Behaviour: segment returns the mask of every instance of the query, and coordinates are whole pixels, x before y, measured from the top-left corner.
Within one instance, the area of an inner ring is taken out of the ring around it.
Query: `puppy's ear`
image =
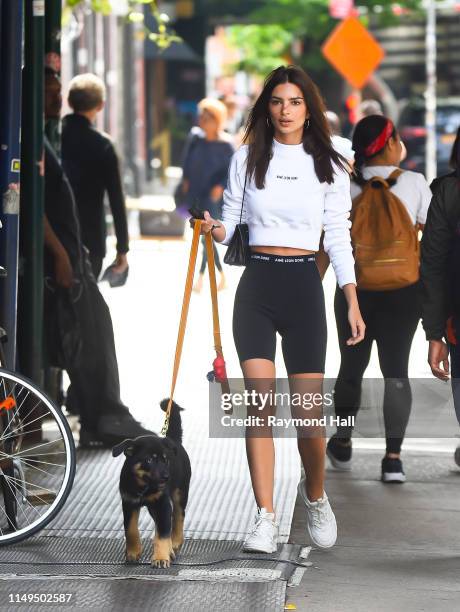
[[[135,441],[131,439],[127,439],[112,448],[112,456],[115,457],[119,456],[123,451],[127,457],[133,455],[134,445]]]
[[[170,451],[175,455],[177,455],[178,449],[177,451],[177,446],[173,441],[168,438],[163,438],[165,439],[162,439],[163,446]]]

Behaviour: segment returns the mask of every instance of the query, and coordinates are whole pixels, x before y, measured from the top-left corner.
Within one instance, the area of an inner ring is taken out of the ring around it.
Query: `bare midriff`
[[[256,252],[277,255],[285,256],[308,255],[312,255],[316,253],[316,251],[299,249],[289,247],[267,246],[251,246],[251,251]]]

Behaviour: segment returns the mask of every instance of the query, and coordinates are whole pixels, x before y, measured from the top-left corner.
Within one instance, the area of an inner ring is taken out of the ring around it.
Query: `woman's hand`
[[[128,267],[128,262],[126,253],[117,253],[116,259],[113,263],[114,267],[113,271],[119,274],[125,272]]]
[[[211,217],[208,211],[204,211],[204,220],[201,220],[201,234],[205,234],[210,232],[214,228],[221,227],[220,223]],[[196,219],[192,217],[189,221],[192,228],[194,228],[195,223]]]
[[[434,376],[446,382],[449,378],[449,350],[447,344],[441,340],[429,340],[429,347],[428,362]]]
[[[361,315],[358,303],[357,302],[348,307],[348,319],[350,326],[352,335],[346,342],[347,346],[352,346],[357,344],[363,340],[365,336],[365,324]]]
[[[357,344],[363,340],[365,336],[365,324],[361,315],[357,298],[356,287],[354,284],[350,283],[343,286],[343,290],[348,306],[348,320],[350,325],[352,336],[345,342],[349,347]]]

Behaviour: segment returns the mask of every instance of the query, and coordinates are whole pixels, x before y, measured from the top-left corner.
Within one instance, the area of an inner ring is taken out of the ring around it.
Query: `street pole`
[[[436,5],[435,0],[427,0],[426,9],[427,13],[426,34],[426,65],[427,87],[425,93],[426,115],[425,114],[426,137],[426,147],[425,170],[426,178],[429,183],[435,178],[437,173],[436,152],[436,50]]]
[[[42,384],[43,274],[44,232],[44,175],[43,152],[43,94],[44,72],[44,1],[38,0],[25,1],[25,10],[22,124],[22,146],[21,157],[22,179],[20,203],[21,217],[21,251],[24,261],[24,268],[21,280],[20,309],[21,324],[18,331],[20,339],[19,350],[21,372],[39,384]]]
[[[134,27],[132,23],[125,23],[123,27],[123,57],[122,72],[123,86],[123,114],[124,120],[123,129],[124,151],[125,185],[128,194],[133,197],[140,197],[140,171],[137,160],[136,97],[139,93],[136,86],[136,59],[134,43]]]
[[[20,146],[21,60],[22,32],[22,2],[0,2],[0,89],[1,93],[0,132],[0,220],[2,224],[0,246],[0,265],[6,269],[7,276],[0,279],[0,324],[7,332],[8,342],[5,348],[6,366],[14,370],[16,365],[17,290],[18,267],[19,221]]]

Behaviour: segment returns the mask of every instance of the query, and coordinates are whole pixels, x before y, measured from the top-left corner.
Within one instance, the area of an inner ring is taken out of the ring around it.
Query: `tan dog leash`
[[[185,287],[176,347],[174,362],[170,396],[167,408],[163,427],[160,435],[165,436],[168,429],[170,416],[180,363],[187,321],[193,281],[200,238],[202,220],[195,218],[194,228]],[[213,239],[210,232],[205,235],[205,241],[208,260],[208,266],[212,304],[214,345],[217,357],[214,363],[214,367],[217,381],[221,383],[222,392],[229,393],[229,386],[225,371],[225,363],[223,359],[219,319],[218,306]]]

